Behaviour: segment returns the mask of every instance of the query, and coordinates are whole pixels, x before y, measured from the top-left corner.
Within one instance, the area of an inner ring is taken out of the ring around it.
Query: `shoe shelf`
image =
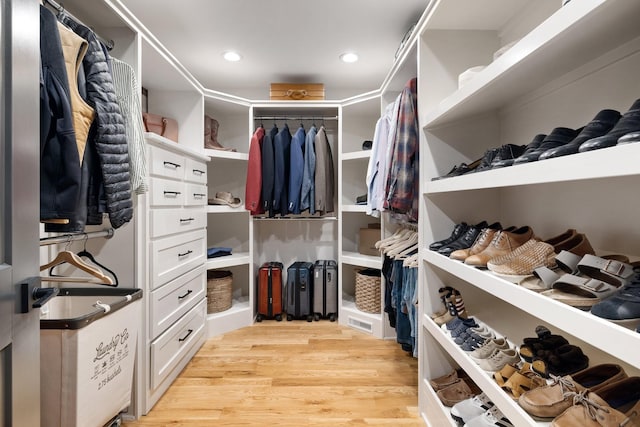
[[[534,29],[519,40],[514,46],[488,65],[463,87],[441,100],[435,108],[426,111],[420,118],[420,124],[428,129],[455,121],[498,108],[591,61],[621,45],[637,35],[637,17],[640,12],[640,2],[621,2],[613,0],[583,0],[571,2],[559,9]],[[429,44],[429,21],[423,42]]]
[[[248,211],[245,210],[243,206],[235,208],[233,207],[222,205],[208,205],[207,208],[207,212],[212,214],[221,213],[233,213],[248,214]]]
[[[207,270],[214,269],[223,268],[242,265],[249,264],[250,260],[250,256],[249,252],[240,252],[225,256],[208,259],[205,265]]]
[[[629,329],[534,292],[493,275],[487,271],[481,270],[443,256],[432,251],[424,250],[423,255],[423,260],[488,293],[523,311],[548,323],[620,360],[636,366],[638,359],[637,349],[640,348],[640,335]],[[622,342],[629,344],[621,346]]]
[[[510,421],[515,426],[548,426],[550,422],[540,422],[533,419],[506,393],[499,386],[492,377],[492,373],[486,372],[479,368],[476,362],[470,357],[457,345],[453,341],[450,336],[445,331],[426,315],[424,315],[422,321],[424,331],[460,366]],[[432,389],[427,379],[425,379],[424,387]],[[449,412],[449,408],[442,406],[442,411]]]
[[[204,149],[205,154],[213,159],[233,160],[244,161],[248,161],[248,153],[236,152],[220,150],[210,149]]]
[[[426,194],[433,194],[493,188],[512,187],[522,185],[542,184],[569,181],[600,179],[634,175],[638,175],[640,171],[637,160],[640,156],[640,144],[628,144],[603,149],[502,168],[467,174],[455,177],[425,182]]]

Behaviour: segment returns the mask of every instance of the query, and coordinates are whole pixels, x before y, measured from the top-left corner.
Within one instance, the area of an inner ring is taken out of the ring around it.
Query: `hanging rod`
[[[70,13],[65,9],[63,5],[58,3],[54,0],[43,0],[52,7],[60,14],[64,13],[77,23],[91,29],[94,33],[100,42],[110,51],[112,50],[115,44],[114,40],[104,38],[99,35],[89,26],[85,24]]]
[[[66,234],[52,237],[40,238],[40,246],[68,243],[69,242],[83,240],[93,238],[104,237],[108,239],[114,236],[115,232],[113,228],[109,228],[101,231],[89,232],[73,234]]]
[[[318,116],[256,116],[253,120],[289,120],[293,121],[298,120],[337,120],[340,118],[337,116],[330,116],[326,117]]]

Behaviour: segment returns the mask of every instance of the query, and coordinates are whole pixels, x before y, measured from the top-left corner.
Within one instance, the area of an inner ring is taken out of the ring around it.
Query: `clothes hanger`
[[[47,270],[64,263],[69,264],[91,275],[93,277],[83,277],[61,276],[52,275],[48,276],[42,276],[40,280],[51,282],[84,282],[100,284],[113,285],[113,281],[110,277],[106,276],[98,269],[86,264],[79,256],[66,249],[59,252],[53,260],[45,264],[40,266],[40,271]]]
[[[88,236],[85,232],[85,238],[84,243],[83,250],[77,253],[77,256],[83,258],[87,258],[94,264],[109,273],[113,278],[113,283],[109,284],[105,282],[105,285],[116,287],[120,284],[119,283],[117,275],[110,269],[97,261],[91,253],[87,251],[86,245],[88,240]],[[51,275],[51,270],[50,273]]]
[[[398,242],[397,244],[390,247],[384,252],[391,257],[395,257],[408,248],[412,247],[416,245],[418,241],[418,234],[414,231],[413,234],[403,241]]]
[[[401,228],[397,230],[390,236],[380,240],[375,243],[375,248],[379,249],[391,242],[395,242],[409,231],[411,231],[409,229]]]

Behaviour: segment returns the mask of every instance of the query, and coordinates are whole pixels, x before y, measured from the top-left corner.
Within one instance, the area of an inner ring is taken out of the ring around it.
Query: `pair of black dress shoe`
[[[498,221],[490,225],[485,221],[480,222],[480,223],[473,225],[462,223],[455,226],[453,231],[449,238],[433,243],[429,246],[430,250],[436,251],[445,256],[449,257],[451,253],[457,250],[470,248],[483,230],[488,228],[501,231],[502,227]]]

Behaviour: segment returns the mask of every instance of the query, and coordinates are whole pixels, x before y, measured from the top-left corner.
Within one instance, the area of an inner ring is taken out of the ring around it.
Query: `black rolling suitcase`
[[[338,315],[338,287],[337,264],[335,260],[316,260],[314,267],[314,286],[313,307],[314,317],[317,322],[321,318],[329,318],[330,321],[335,321]]]
[[[283,283],[282,279],[283,271],[283,264],[279,262],[267,262],[260,267],[258,275],[257,297],[258,303],[258,311],[256,319],[259,322],[266,318],[274,318],[278,321],[282,321],[283,307],[284,303],[283,296]]]
[[[313,285],[313,264],[309,262],[294,262],[287,270],[286,303],[287,320],[306,318],[310,323],[313,319],[312,309]]]

